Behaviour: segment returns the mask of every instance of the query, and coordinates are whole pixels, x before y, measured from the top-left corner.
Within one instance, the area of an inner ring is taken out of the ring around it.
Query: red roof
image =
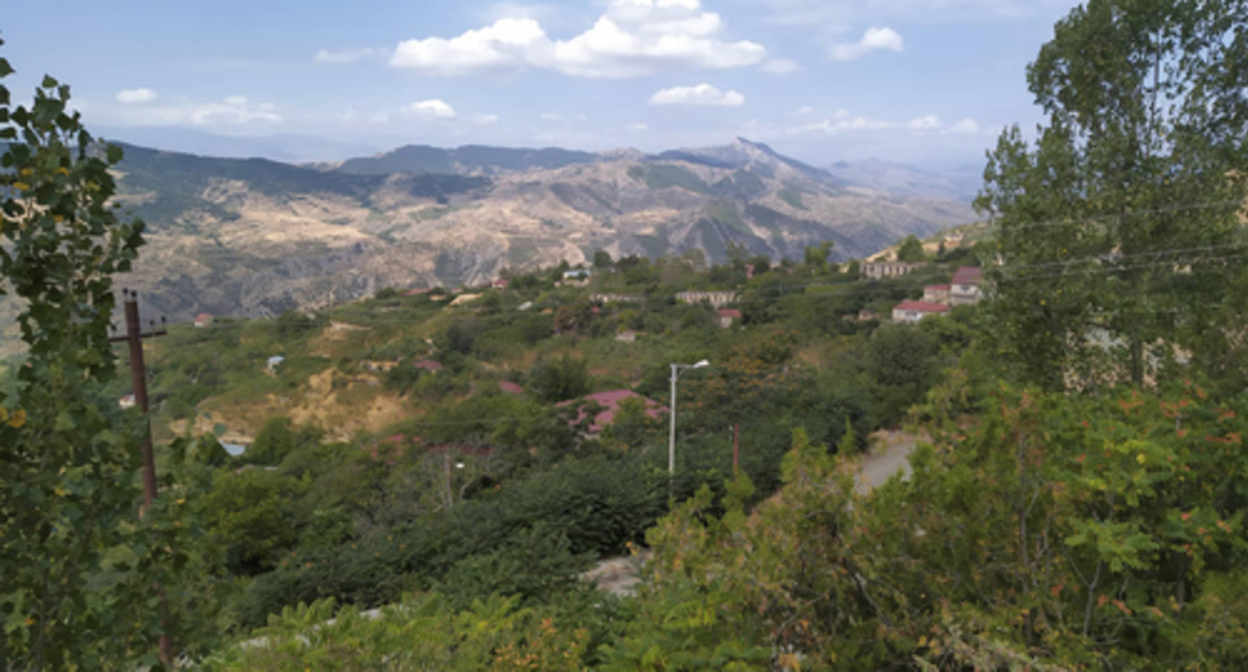
[[[565,407],[577,402],[579,411],[576,419],[570,423],[575,425],[583,421],[585,417],[584,407],[591,402],[595,402],[604,408],[594,419],[589,431],[594,434],[600,432],[607,426],[613,423],[615,414],[619,410],[621,401],[630,398],[641,398],[645,407],[645,414],[652,419],[657,419],[668,411],[666,407],[650,399],[643,397],[628,389],[622,389],[588,395],[581,399],[562,402],[556,406]]]
[[[200,322],[212,320],[213,316],[207,313],[200,313],[195,319],[196,322]]]
[[[508,394],[512,394],[516,395],[523,394],[523,388],[519,385],[513,382],[507,381],[500,381],[498,386],[501,391]]]
[[[922,301],[906,301],[895,306],[894,310],[911,311],[934,313],[941,313],[946,312],[950,309],[946,305]]]
[[[930,290],[933,291],[947,291],[951,290],[951,284],[943,284],[941,285],[930,285],[924,287],[925,292]]]
[[[417,368],[432,371],[438,371],[444,368],[443,364],[437,361],[428,359],[419,361],[413,365]]]
[[[406,292],[405,291],[405,296],[416,296],[426,294],[432,290],[425,288],[420,288],[418,289],[412,289]]]
[[[736,319],[741,319],[741,312],[736,309],[719,309],[717,314],[721,317]]]
[[[976,267],[962,267],[957,270],[952,280],[953,284],[970,285],[979,285],[982,274],[982,268]]]
[[[509,280],[505,278],[499,278],[494,281],[493,284],[494,287],[503,288],[507,287],[509,284]]]

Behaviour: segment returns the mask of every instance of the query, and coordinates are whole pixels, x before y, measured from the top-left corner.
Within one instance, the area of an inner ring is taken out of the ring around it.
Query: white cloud
[[[503,17],[490,25],[450,38],[432,37],[402,41],[395,50],[389,64],[435,75],[457,75],[528,68],[553,70],[571,76],[595,78],[640,77],[671,68],[720,69],[749,66],[765,61],[766,48],[750,41],[727,42],[718,38],[725,24],[717,13],[701,11],[699,0],[615,0],[591,28],[567,40],[552,40],[538,21],[530,17]]]
[[[848,33],[853,26],[871,22],[898,21],[909,23],[945,23],[963,21],[1015,20],[1042,17],[1049,21],[1054,12],[1066,12],[1076,3],[1071,0],[835,0],[739,0],[759,13],[763,22],[774,25],[815,29],[825,34]]]
[[[861,39],[855,43],[845,43],[834,46],[831,51],[832,59],[842,61],[855,60],[873,51],[882,49],[899,52],[904,48],[902,36],[892,29],[887,27],[881,28],[872,27],[867,29]]]
[[[704,83],[696,86],[686,87],[675,87],[658,91],[650,98],[649,103],[655,105],[717,106],[722,107],[735,107],[743,105],[745,100],[743,95],[734,90],[724,92],[711,85]]]
[[[647,132],[649,128],[648,124],[639,122],[630,123],[625,126],[626,130],[633,132]]]
[[[497,124],[500,120],[499,115],[493,114],[480,114],[473,117],[472,116],[471,123],[476,126],[491,126]]]
[[[180,101],[174,104],[159,105],[127,106],[113,111],[117,122],[122,124],[160,126],[187,125],[216,127],[225,126],[271,125],[282,123],[283,118],[272,103],[253,103],[244,96],[231,96],[219,102],[199,103]],[[104,116],[109,116],[108,112],[101,111]]]
[[[969,135],[974,135],[979,133],[980,128],[978,123],[971,119],[967,118],[958,122],[946,130],[949,134]]]
[[[313,62],[324,64],[351,64],[366,59],[385,56],[389,51],[383,49],[351,47],[334,50],[321,49],[314,55]]]
[[[894,121],[852,114],[844,109],[836,111],[831,117],[816,121],[797,121],[787,124],[750,122],[741,126],[741,130],[761,139],[782,139],[809,136],[829,136],[853,133],[879,131],[892,131],[915,135],[931,136],[936,134],[953,135],[972,135],[972,129],[978,130],[979,126],[972,119],[965,119],[951,126],[945,126],[937,115],[923,115],[907,121]],[[806,117],[810,115],[795,115],[793,117]],[[799,112],[808,109],[803,107]]]
[[[545,121],[559,121],[563,120],[563,115],[556,113],[547,112],[541,114],[540,118]]]
[[[801,117],[808,116],[814,113],[814,109],[809,106],[802,106],[793,112],[792,116],[797,117]]]
[[[934,115],[926,115],[907,122],[906,127],[915,130],[929,130],[938,129],[942,126],[938,117]]]
[[[127,89],[119,91],[116,95],[116,101],[127,104],[137,104],[153,102],[158,98],[157,94],[154,90],[147,88],[138,88],[134,89]]]
[[[771,59],[762,65],[760,69],[765,73],[777,75],[788,75],[799,71],[802,69],[800,65],[793,61],[785,59]]]
[[[456,118],[456,112],[453,107],[441,100],[435,99],[416,102],[402,108],[402,110],[405,114],[425,120],[448,120]]]

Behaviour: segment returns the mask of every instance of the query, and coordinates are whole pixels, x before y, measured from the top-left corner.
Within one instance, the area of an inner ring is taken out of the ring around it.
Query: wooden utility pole
[[[130,363],[135,403],[143,415],[145,426],[142,444],[142,477],[144,489],[144,505],[140,511],[140,518],[153,508],[157,490],[157,481],[154,463],[150,420],[142,339],[168,334],[164,329],[156,330],[154,320],[148,333],[143,333],[137,301],[137,292],[123,290],[126,327],[126,335],[110,338],[112,342],[126,341],[129,345]],[[172,641],[167,633],[160,636],[160,653],[162,661],[168,663],[172,661],[173,652]],[[160,592],[161,627],[166,627],[168,620],[168,603],[163,589],[157,588]]]

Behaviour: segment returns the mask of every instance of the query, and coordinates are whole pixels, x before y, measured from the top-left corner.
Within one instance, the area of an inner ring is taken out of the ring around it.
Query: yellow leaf
[[[26,183],[22,182],[14,182],[13,185],[14,188],[20,191],[26,191],[30,189],[30,185]]]
[[[23,427],[26,424],[27,416],[25,409],[18,409],[13,412],[8,420],[8,425],[15,429]]]

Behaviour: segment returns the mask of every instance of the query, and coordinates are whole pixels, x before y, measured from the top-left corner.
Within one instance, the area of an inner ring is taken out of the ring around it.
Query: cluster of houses
[[[893,308],[892,317],[894,322],[914,324],[931,315],[938,315],[948,312],[952,307],[978,304],[982,299],[983,295],[981,287],[982,269],[975,267],[961,267],[956,271],[950,284],[930,285],[925,287],[923,300],[904,301]]]

